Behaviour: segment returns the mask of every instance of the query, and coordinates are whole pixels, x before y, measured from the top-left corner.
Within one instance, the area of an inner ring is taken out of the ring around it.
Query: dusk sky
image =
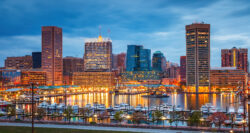
[[[163,52],[168,61],[179,63],[180,56],[185,55],[186,46],[185,45],[185,25],[202,21],[211,24],[211,67],[215,66],[219,67],[221,62],[220,51],[223,48],[231,48],[234,46],[242,48],[250,48],[250,0],[156,0],[79,0],[1,0],[0,3],[0,66],[4,66],[4,59],[8,56],[14,56],[31,55],[31,51],[41,51],[41,26],[58,26],[63,28],[63,56],[70,56],[83,57],[84,47],[84,39],[89,38],[98,37],[99,32],[98,27],[102,26],[102,36],[107,37],[107,32],[110,28],[110,36],[113,42],[113,53],[126,52],[128,44],[140,44],[147,48],[152,50],[151,52],[159,51]]]

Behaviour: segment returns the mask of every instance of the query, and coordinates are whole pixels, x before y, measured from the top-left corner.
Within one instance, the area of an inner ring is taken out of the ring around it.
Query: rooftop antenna
[[[99,36],[101,36],[101,28],[102,28],[100,24],[99,26]]]
[[[109,28],[107,32],[108,32],[108,38],[110,41],[110,32],[111,32]]]

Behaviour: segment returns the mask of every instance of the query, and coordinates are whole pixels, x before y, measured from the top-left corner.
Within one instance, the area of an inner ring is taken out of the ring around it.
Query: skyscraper
[[[155,51],[157,52],[153,53],[153,61],[152,62],[153,70],[158,71],[165,71],[166,67],[166,59],[164,55],[159,51]]]
[[[58,27],[54,26],[43,26],[42,29],[42,68],[47,74],[47,85],[61,85],[62,83],[63,68],[62,51],[62,29]]]
[[[180,75],[181,81],[182,83],[186,83],[186,56],[181,56],[180,59]]]
[[[112,41],[108,38],[102,38],[102,36],[100,36],[97,38],[89,39],[85,40],[85,44],[84,61],[84,71],[97,71],[110,72],[112,68]]]
[[[41,68],[41,52],[32,52],[32,56],[33,68],[37,69],[35,68]]]
[[[128,45],[127,51],[126,64],[126,71],[150,71],[151,69],[151,51],[148,49],[143,49],[143,46],[141,45]]]
[[[118,70],[118,73],[124,72],[126,67],[125,66],[126,53],[121,53],[119,54],[113,55],[113,69]]]
[[[194,23],[190,25],[186,25],[186,59],[187,69],[186,73],[187,87],[188,91],[197,93],[200,92],[210,92],[209,88],[210,64],[210,24],[198,23]]]
[[[243,71],[248,72],[248,49],[246,48],[242,48],[236,49],[238,48],[234,47],[231,49],[222,49],[221,52],[221,66],[224,67],[236,67],[238,69],[245,70]]]

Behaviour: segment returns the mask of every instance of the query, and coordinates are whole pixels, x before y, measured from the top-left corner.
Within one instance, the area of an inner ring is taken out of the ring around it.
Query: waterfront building
[[[83,72],[84,70],[84,62],[83,58],[71,57],[64,57],[63,60],[63,81],[64,81],[63,83],[68,85],[72,85],[73,72]]]
[[[62,85],[63,75],[63,68],[62,49],[62,28],[61,28],[54,26],[43,26],[42,29],[42,68],[47,74],[47,85]]]
[[[166,67],[167,65],[165,75],[164,77],[171,78],[179,79],[180,77],[180,68],[178,64],[177,63],[173,63],[168,61],[166,64],[167,64]]]
[[[221,66],[224,67],[237,67],[237,69],[240,69],[246,71],[244,72],[248,72],[248,49],[246,48],[242,48],[236,49],[238,48],[234,47],[231,49],[222,49],[221,52]]]
[[[126,71],[150,71],[151,69],[151,50],[147,49],[143,49],[143,46],[141,45],[128,45],[127,51],[126,62]]]
[[[126,53],[122,53],[114,55],[113,56],[113,69],[118,71],[118,75],[119,74],[122,72],[124,72],[126,68],[125,63],[126,57]]]
[[[21,72],[20,70],[12,69],[1,69],[0,72],[0,85],[1,83],[0,87],[1,85],[0,91],[1,91],[11,88],[16,87],[21,85]]]
[[[32,52],[32,64],[33,62],[32,68],[35,69],[41,68],[41,52]]]
[[[102,38],[102,36],[97,37],[99,38],[95,38],[87,39],[86,38],[85,43],[84,62],[84,71],[90,71],[97,72],[95,71],[104,72],[110,72],[112,69],[112,41],[108,38]]]
[[[94,91],[107,91],[113,88],[113,87],[116,83],[115,78],[115,73],[113,72],[73,72],[73,83],[74,85],[78,85],[87,90],[88,89]]]
[[[209,88],[210,58],[210,24],[198,23],[194,23],[190,25],[186,25],[186,81],[187,91],[199,93],[200,92],[210,92]]]
[[[159,51],[155,51],[157,52],[153,53],[153,57],[152,64],[153,68],[151,68],[155,71],[159,71],[162,72],[166,70],[166,59],[164,55]]]
[[[14,57],[7,57],[7,59],[5,61],[5,68],[8,69],[32,69],[32,56],[28,55],[24,56]]]
[[[182,84],[186,84],[186,56],[181,56],[180,59],[180,79]]]
[[[161,73],[158,71],[127,71],[123,73],[122,72],[121,77],[123,82],[134,81],[152,80],[161,80]]]
[[[41,70],[42,69],[33,69],[29,70],[22,70],[21,73],[21,85],[24,86],[31,86],[31,83],[35,83],[33,84],[40,86],[46,85],[46,72]]]
[[[247,83],[248,79],[248,74],[243,70],[238,69],[235,67],[222,67],[220,68],[211,68],[210,73],[210,78],[211,90],[214,91],[219,91],[217,90],[226,91],[232,91],[232,90],[236,91],[238,86],[242,86],[242,83],[238,83],[241,82]]]

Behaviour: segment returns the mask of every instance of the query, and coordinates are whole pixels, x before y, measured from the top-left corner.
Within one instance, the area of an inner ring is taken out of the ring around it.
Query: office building
[[[143,49],[143,46],[141,45],[128,45],[127,51],[126,64],[126,71],[150,71],[151,69],[151,50],[147,49]]]
[[[237,91],[238,86],[242,86],[243,81],[245,84],[247,83],[248,75],[244,70],[237,69],[236,67],[222,67],[220,68],[211,68],[210,73],[210,79],[211,89],[213,92],[218,91]]]
[[[248,49],[246,48],[242,48],[236,49],[238,48],[234,47],[231,49],[222,49],[221,52],[221,66],[224,67],[236,67],[238,69],[245,70],[243,71],[248,72]]]
[[[46,72],[39,69],[40,70],[36,69],[31,69],[29,70],[22,70],[21,73],[21,85],[24,86],[31,86],[31,83],[33,83],[37,86],[42,86],[46,85]]]
[[[58,27],[54,26],[43,26],[42,29],[42,68],[47,74],[47,85],[62,85],[63,75],[63,68],[62,49],[62,29]]]
[[[126,53],[119,53],[121,54],[117,54],[113,55],[113,69],[117,70],[118,72],[119,75],[120,73],[125,71],[126,67],[125,65],[126,57]]]
[[[186,81],[187,91],[199,93],[200,92],[210,92],[209,88],[210,58],[210,24],[198,23],[194,23],[190,25],[186,25]]]
[[[32,64],[34,70],[35,69],[41,68],[41,52],[32,52],[32,60],[33,66]]]
[[[7,57],[7,59],[5,61],[5,68],[8,69],[32,69],[32,56],[28,55],[24,56],[14,57]]]
[[[108,38],[102,38],[102,36],[97,37],[99,38],[87,39],[86,38],[85,43],[84,62],[84,71],[103,72],[110,72],[112,69],[112,41]]]
[[[73,72],[83,72],[84,70],[84,62],[83,58],[71,57],[64,57],[63,60],[63,81],[64,81],[63,83],[68,85],[72,85]]]
[[[166,59],[164,55],[159,51],[155,51],[157,52],[153,53],[153,57],[152,64],[153,68],[151,68],[155,71],[159,71],[162,72],[166,70]]]
[[[181,83],[184,83],[185,85],[186,81],[186,56],[181,56],[180,59],[180,75]]]

